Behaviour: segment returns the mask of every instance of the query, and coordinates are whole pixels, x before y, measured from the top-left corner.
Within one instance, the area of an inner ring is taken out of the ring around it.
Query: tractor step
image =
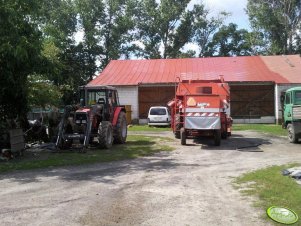
[[[85,138],[85,134],[67,134],[64,136],[68,139],[73,139],[71,140],[79,139],[80,140]]]

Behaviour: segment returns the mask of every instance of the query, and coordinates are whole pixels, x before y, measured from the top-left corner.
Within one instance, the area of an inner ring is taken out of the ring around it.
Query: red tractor
[[[111,147],[113,143],[120,144],[125,143],[127,136],[126,112],[124,106],[120,106],[116,88],[108,86],[95,86],[91,87],[80,87],[81,106],[66,106],[63,117],[59,125],[59,130],[56,142],[56,149],[78,149],[84,153],[90,144],[94,144],[101,148],[105,148],[107,149]]]
[[[214,145],[219,146],[221,142],[221,138],[225,139],[232,134],[231,133],[232,120],[230,117],[230,90],[228,84],[224,82],[223,78],[221,76],[220,79],[211,81],[193,80],[183,80],[179,82],[177,89],[175,98],[171,101],[168,104],[171,109],[172,120],[171,121],[171,126],[176,138],[181,139],[181,144],[186,146],[186,138],[193,138],[203,136],[210,136],[214,138]]]

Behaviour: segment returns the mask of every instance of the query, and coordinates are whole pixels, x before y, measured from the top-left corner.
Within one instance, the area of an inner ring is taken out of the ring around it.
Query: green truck
[[[301,139],[301,87],[294,87],[296,88],[291,88],[287,90],[283,95],[282,93],[281,100],[282,104],[283,128],[287,129],[289,141],[292,143],[298,143],[298,140]]]

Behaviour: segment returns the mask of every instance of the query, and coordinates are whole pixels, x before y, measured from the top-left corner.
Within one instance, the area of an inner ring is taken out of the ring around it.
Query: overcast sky
[[[196,4],[194,3],[199,3],[203,2],[207,8],[211,9],[210,10],[213,14],[214,15],[218,14],[218,12],[223,11],[230,12],[232,15],[225,21],[225,25],[231,22],[237,24],[239,29],[244,28],[249,29],[249,25],[248,18],[244,10],[245,9],[247,4],[247,0],[196,0],[192,0],[190,4],[191,5]]]

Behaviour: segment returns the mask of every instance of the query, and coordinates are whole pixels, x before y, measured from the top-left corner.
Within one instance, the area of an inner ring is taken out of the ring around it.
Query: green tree
[[[219,31],[215,33],[212,40],[208,45],[208,47],[209,51],[205,53],[205,55],[210,56],[236,56],[251,55],[252,50],[251,45],[248,41],[249,39],[249,35],[250,35],[248,31],[244,29],[241,29],[237,30],[237,25],[232,23],[231,23],[227,26],[225,25],[221,27]]]
[[[111,59],[118,59],[124,55],[128,55],[128,51],[130,50],[130,43],[132,39],[131,31],[133,30],[135,26],[133,16],[134,18],[136,7],[136,1],[132,0],[92,0],[82,1],[78,0],[76,3],[77,9],[79,16],[79,25],[82,29],[84,33],[84,38],[78,47],[82,48],[80,52],[82,65],[85,69],[86,73],[90,74],[90,80],[97,70],[102,69],[108,64]],[[100,63],[99,68],[96,64],[97,60]]]
[[[91,65],[91,60],[86,46],[82,43],[76,43],[75,38],[75,34],[81,31],[82,27],[80,26],[79,15],[79,11],[75,1],[71,0],[42,0],[40,6],[41,15],[40,22],[40,26],[43,33],[44,40],[43,47],[43,54],[47,57],[48,61],[46,66],[47,70],[46,75],[49,80],[53,81],[54,85],[58,86],[63,94],[62,98],[64,104],[69,104],[75,102],[77,98],[78,86],[86,84],[91,79],[95,72],[95,60]],[[90,5],[88,10],[92,10],[97,6]]]
[[[196,55],[196,51],[192,50],[188,50],[185,52],[181,52],[178,57],[181,58],[194,58]]]
[[[48,106],[56,106],[60,105],[62,95],[58,87],[48,80],[46,76],[35,74],[28,76],[28,102],[30,107],[40,107],[45,109]]]
[[[56,47],[62,50],[70,49],[74,44],[74,35],[77,29],[77,15],[74,2],[73,0],[39,0],[39,6],[40,18],[39,25],[43,33],[44,38],[49,39],[54,43]]]
[[[27,79],[28,75],[41,70],[40,66],[42,63],[41,51],[42,47],[41,33],[38,29],[37,22],[37,16],[38,6],[36,1],[28,0],[1,0],[0,9],[0,79],[1,83],[0,90],[0,108],[1,116],[0,120],[4,120],[4,118],[14,118],[18,117],[24,125],[28,108],[28,98]]]
[[[298,39],[300,35],[301,5],[301,0],[264,0],[266,1],[258,0],[249,0],[247,6],[247,13],[248,13],[250,22],[253,28],[258,31],[259,29],[263,33],[265,38],[269,44],[269,54],[290,54],[295,53],[298,48]]]
[[[76,10],[79,16],[78,21],[81,29],[84,34],[83,40],[78,44],[78,50],[80,57],[81,66],[84,74],[90,80],[92,80],[94,73],[99,69],[96,63],[103,51],[103,49],[100,45],[100,38],[101,40],[100,34],[99,27],[102,22],[103,12],[105,7],[102,0],[88,0],[84,1],[78,0],[74,3],[76,3]]]
[[[131,38],[130,31],[134,27],[133,16],[136,5],[134,0],[88,0],[84,1],[76,0],[43,0],[40,9],[42,16],[40,20],[40,26],[44,36],[43,52],[48,59],[47,66],[47,78],[62,90],[63,94],[63,103],[68,104],[74,101],[77,97],[78,86],[83,85],[92,80],[96,72],[103,69],[111,59],[119,59],[123,54],[127,52]],[[83,39],[77,43],[74,37],[78,33],[83,35]]]
[[[132,40],[132,36],[131,33],[135,27],[134,18],[136,10],[136,5],[138,3],[134,0],[106,0],[105,5],[106,7],[104,11],[105,12],[102,18],[102,28],[100,31],[101,43],[103,43],[103,53],[101,56],[101,70],[108,64],[111,59],[117,59],[126,53],[129,49],[129,44]]]
[[[191,40],[192,34],[192,27],[190,26],[193,21],[193,15],[190,11],[186,10],[188,4],[191,0],[161,0],[159,3],[155,0],[145,0],[140,2],[140,13],[138,17],[138,40],[142,43],[144,47],[140,49],[140,54],[145,58],[175,58],[181,53],[180,50],[183,46]]]
[[[208,45],[212,40],[213,36],[223,24],[224,20],[229,16],[229,13],[225,12],[221,12],[215,17],[209,17],[210,13],[210,12],[207,8],[206,10],[204,5],[195,5],[193,11],[192,11],[194,15],[194,21],[193,26],[194,34],[193,41],[197,44],[198,44],[200,50],[199,57],[203,57],[210,52],[209,46]]]

